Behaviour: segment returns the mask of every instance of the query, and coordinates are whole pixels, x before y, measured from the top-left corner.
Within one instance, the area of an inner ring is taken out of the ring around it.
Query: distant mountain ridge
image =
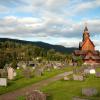
[[[39,41],[35,42],[22,40],[15,39],[5,38],[0,38],[0,42],[4,42],[9,41],[23,44],[31,44],[35,46],[37,46],[43,48],[47,50],[54,49],[56,51],[63,53],[71,53],[75,50],[78,48],[72,47],[68,48],[70,47],[66,47],[59,45],[54,45],[47,43],[46,43]]]

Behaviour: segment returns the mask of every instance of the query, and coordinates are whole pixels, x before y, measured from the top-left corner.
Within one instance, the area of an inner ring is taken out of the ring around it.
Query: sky
[[[100,50],[100,0],[0,0],[0,38],[9,38],[25,40],[32,41],[40,41],[52,44],[62,45],[66,47],[77,47],[79,46],[79,42],[82,41],[82,36],[85,25],[86,22],[87,24],[87,26],[90,33],[91,38],[95,45],[97,50]]]

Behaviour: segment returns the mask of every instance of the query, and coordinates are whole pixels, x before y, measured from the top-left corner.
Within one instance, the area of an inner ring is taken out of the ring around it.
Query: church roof
[[[87,52],[90,52],[94,55],[99,55],[99,51],[94,51],[82,50],[75,50],[74,53],[75,55],[79,55],[84,54],[82,55],[86,54],[85,55],[89,53]]]
[[[82,47],[87,41],[88,39],[94,47],[95,47],[95,46],[91,40],[89,39],[91,38],[88,38],[83,42]]]

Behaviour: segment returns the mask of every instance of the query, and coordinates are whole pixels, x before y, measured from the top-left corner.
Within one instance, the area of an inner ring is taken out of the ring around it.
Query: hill
[[[42,42],[39,41],[35,42],[28,41],[22,40],[13,39],[7,38],[0,38],[0,42],[4,42],[9,41],[17,43],[20,43],[25,45],[26,44],[30,44],[43,48],[47,50],[54,49],[56,51],[63,53],[71,53],[75,50],[78,48],[72,47],[69,48],[68,46],[67,48],[63,46],[59,45],[54,45]]]

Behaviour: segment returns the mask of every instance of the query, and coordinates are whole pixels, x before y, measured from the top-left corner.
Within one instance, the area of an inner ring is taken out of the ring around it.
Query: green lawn
[[[42,88],[41,91],[51,94],[50,95],[48,98],[48,100],[72,100],[72,97],[76,96],[85,97],[81,95],[81,89],[84,88],[89,87],[93,87],[98,89],[99,93],[98,95],[94,97],[90,97],[89,99],[94,100],[100,100],[100,78],[96,78],[96,77],[91,75],[91,77],[90,75],[87,79],[86,77],[86,80],[82,82],[78,81],[72,81],[74,80],[66,81],[62,80],[54,82],[55,83],[50,84],[47,86]]]
[[[64,73],[63,72],[72,70],[72,68],[71,67],[67,67],[59,70],[58,69],[54,70],[54,69],[49,72],[45,71],[43,75],[43,76],[38,77],[34,77],[33,75],[33,77],[28,79],[23,77],[21,71],[19,70],[17,70],[17,76],[14,80],[10,81],[8,81],[8,86],[6,87],[0,87],[0,94],[3,94],[7,92],[12,91],[17,89],[22,88],[29,85],[33,85],[32,84],[40,81],[54,76],[60,73]]]
[[[96,71],[99,72],[100,72],[100,67],[96,68]]]

